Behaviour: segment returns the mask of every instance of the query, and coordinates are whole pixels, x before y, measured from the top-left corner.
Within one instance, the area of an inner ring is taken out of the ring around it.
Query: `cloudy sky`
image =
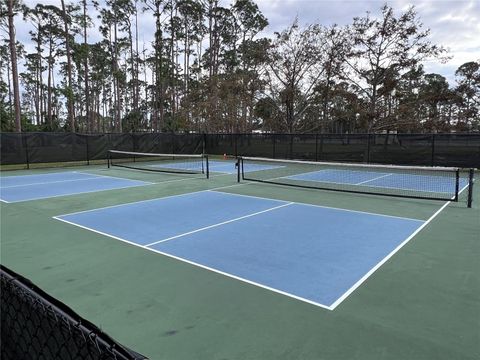
[[[448,48],[451,60],[444,64],[436,62],[430,62],[425,64],[426,71],[439,73],[446,77],[452,84],[454,80],[454,73],[458,66],[469,61],[480,61],[480,0],[410,0],[396,0],[387,2],[395,9],[397,14],[406,9],[411,5],[415,6],[420,19],[425,27],[431,30],[431,42]],[[379,15],[381,7],[386,1],[344,0],[254,0],[268,20],[270,25],[262,35],[268,36],[287,27],[297,16],[301,24],[319,23],[323,25],[329,25],[333,24],[346,25],[351,23],[354,17],[364,16],[368,10],[373,15]],[[151,41],[154,28],[153,18],[143,16],[140,22],[140,38],[147,42]],[[21,19],[17,17],[17,39],[28,45],[26,49],[31,49],[28,32],[29,28],[27,24],[22,23]],[[47,3],[60,6],[60,0],[46,0],[42,1],[24,0],[25,5],[33,6],[37,3]],[[90,29],[90,42],[96,41],[99,37],[95,30]],[[222,5],[227,5],[232,0],[221,0]],[[96,17],[92,7],[91,17]]]
[[[442,45],[447,48],[452,59],[445,64],[430,62],[425,64],[426,71],[440,73],[453,82],[455,70],[462,64],[469,61],[480,61],[480,0],[441,0],[417,1],[395,0],[387,3],[395,9],[397,14],[413,5],[425,27],[431,30],[431,41],[436,44]],[[305,23],[317,22],[324,25],[336,24],[343,25],[350,24],[355,16],[364,16],[367,11],[374,15],[380,15],[379,10],[385,2],[381,1],[343,0],[334,1],[320,0],[255,0],[269,21],[270,25],[268,31],[279,31],[292,21],[293,17],[298,16],[300,22]]]

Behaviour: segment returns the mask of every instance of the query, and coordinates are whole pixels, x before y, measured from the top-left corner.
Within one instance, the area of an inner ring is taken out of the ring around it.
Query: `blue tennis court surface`
[[[271,290],[332,310],[370,274],[405,243],[423,225],[425,221],[302,204],[212,191],[204,191],[138,202],[59,216],[56,219],[154,251]]]
[[[288,179],[304,181],[320,182],[342,184],[395,189],[421,191],[425,192],[455,194],[455,180],[451,177],[408,174],[403,174],[347,170],[327,169],[285,177]],[[460,190],[468,185],[468,180],[460,177],[459,182]]]
[[[16,176],[0,177],[0,200],[4,202],[16,202],[48,198],[53,197],[116,189],[146,185],[151,184],[146,182],[98,175],[72,171],[73,172],[63,172],[33,175]]]
[[[225,161],[216,161],[212,160],[214,161],[209,161],[209,172],[215,172],[229,174],[233,174],[237,173],[237,169],[235,166],[235,162]],[[190,163],[186,162],[185,163],[179,162],[175,162],[177,163],[154,165],[151,167],[158,167],[175,169],[188,170],[197,170],[199,169]],[[249,172],[265,170],[269,170],[284,167],[282,166],[269,165],[251,164],[246,164],[244,170],[245,172]]]

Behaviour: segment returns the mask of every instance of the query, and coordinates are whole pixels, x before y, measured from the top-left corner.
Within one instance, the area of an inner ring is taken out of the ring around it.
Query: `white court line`
[[[301,301],[333,311],[338,306],[377,270],[416,235],[442,211],[450,202],[446,203],[433,215],[418,228],[407,238],[360,279],[330,306],[326,305],[288,293],[271,287],[218,270],[174,255],[150,248],[154,243],[145,245],[141,245],[131,241],[81,225],[69,221],[56,216],[53,218],[72,225],[130,244],[177,260],[196,266],[231,278],[272,291]],[[294,203],[288,203],[275,208],[279,208],[293,204]],[[240,220],[240,218],[221,223],[223,224],[233,221]],[[189,233],[205,230],[205,229],[199,229]],[[186,233],[172,238],[176,238],[188,234]],[[250,197],[247,195],[233,194],[231,195],[245,196]],[[175,196],[189,195],[188,194],[172,195]],[[222,224],[217,224],[209,227],[219,226]],[[261,212],[274,210],[273,208]],[[243,217],[253,216],[254,214]],[[156,199],[146,200],[149,201]]]
[[[387,174],[380,176],[377,177],[369,180],[364,181],[354,184],[355,185],[359,185],[372,181],[382,178],[393,175],[394,174],[388,173],[390,174]]]
[[[165,196],[166,197],[155,198],[137,201],[132,202],[128,203],[124,203],[108,206],[93,209],[80,211],[76,212],[59,215],[56,216],[66,216],[79,214],[84,213],[92,212],[94,211],[107,209],[124,206],[143,203],[148,202],[164,199],[166,199],[179,196],[183,196],[200,193],[208,191],[206,190],[200,190],[198,191],[192,192],[173,195]]]
[[[3,186],[0,187],[3,189],[14,188],[31,186],[38,185],[43,185],[68,182],[80,181],[93,180],[99,177],[104,177],[102,176],[91,175],[91,178],[79,179],[61,180],[45,182],[41,182],[25,184],[21,185]]]
[[[365,214],[374,216],[378,216],[392,218],[407,220],[411,221],[424,222],[425,220],[410,218],[403,217],[376,213],[367,212],[363,211],[355,210],[340,208],[326,206],[307,203],[299,202],[293,202],[291,203],[296,204],[314,207],[329,209],[333,210],[349,212]],[[217,191],[217,189],[211,189],[206,191],[215,192],[226,194],[237,196],[247,197],[265,200],[287,201],[285,200],[274,199],[262,197],[257,196],[234,193],[229,192]]]
[[[364,282],[379,268],[393,256],[397,252],[405,245],[417,234],[425,227],[447,207],[452,201],[447,201],[439,210],[438,210],[423,224],[414,232],[406,239],[400,244],[380,262],[367,273],[359,280],[354,285],[331,305],[332,311],[352,293]],[[467,188],[469,184],[467,184],[459,191],[459,195]],[[455,198],[452,196],[452,200]]]
[[[82,174],[87,174],[98,177],[104,178],[123,179],[121,180],[143,182],[144,184],[133,185],[129,186],[110,189],[96,190],[77,193],[59,195],[55,195],[44,197],[37,197],[24,200],[11,201],[7,201],[0,198],[0,202],[9,203],[14,203],[30,201],[66,196],[85,194],[89,193],[121,189],[143,186],[150,185],[156,185],[166,183],[181,181],[185,181],[195,179],[203,179],[204,177],[187,178],[168,180],[155,183],[140,180],[117,177],[101,175],[85,173]],[[210,177],[215,177],[224,176],[230,174],[221,174],[217,175],[210,175]],[[139,202],[155,200],[160,198],[156,198],[154,199],[144,200]],[[128,202],[124,204],[114,205],[115,206],[119,206],[129,204]],[[95,179],[95,177],[88,179],[81,179],[84,180],[91,180]],[[103,208],[97,208],[99,209],[87,210],[88,211],[92,211],[97,210]],[[71,171],[77,173],[82,173],[77,171]],[[206,190],[198,191],[196,192],[201,192]],[[191,193],[185,193],[186,195]],[[177,196],[176,194],[171,196]],[[111,207],[107,206],[106,208]]]
[[[224,276],[238,280],[242,282],[262,288],[288,297],[307,303],[329,310],[333,310],[331,307],[320,303],[276,289],[241,277],[213,268],[164,252],[115,236],[95,230],[91,228],[74,223],[57,217],[52,217],[55,219],[74,226],[105,236],[121,241],[130,245],[134,246],[180,261]]]
[[[75,226],[130,244],[183,262],[223,275],[243,282],[281,294],[328,310],[333,310],[361,285],[370,276],[396,253],[441,212],[451,201],[446,203],[433,215],[395,249],[390,253],[379,263],[366,274],[330,306],[319,303],[288,293],[234,275],[212,268],[160,251],[130,241],[108,234],[62,219],[58,217],[53,218]],[[218,187],[205,191],[212,191],[237,186],[251,184],[251,182],[244,182],[226,186]],[[192,193],[173,195],[168,197],[187,195]],[[332,209],[358,212],[353,210],[330,208]],[[238,194],[228,193],[227,194],[242,196],[250,196]],[[387,216],[389,215],[371,214],[381,216]],[[459,193],[465,190],[467,184]],[[304,205],[318,206],[319,205],[305,204]],[[157,199],[144,200],[147,201],[152,201]],[[292,203],[282,205],[286,206]],[[202,190],[195,193],[203,192]],[[114,206],[122,206],[123,204]],[[88,210],[93,211],[98,209]],[[259,199],[268,199],[264,198]]]
[[[288,203],[284,204],[264,210],[243,216],[212,225],[201,228],[188,232],[174,236],[154,242],[144,245],[148,247],[161,243],[162,243],[198,232],[213,228],[230,223],[254,216],[271,211],[284,207],[294,204],[292,201]],[[223,194],[225,193],[219,192],[217,192]]]
[[[369,271],[339,298],[330,306],[332,311],[333,310],[370,277],[373,273],[377,270],[394,255],[405,245],[417,234],[424,228],[447,206],[452,202],[448,201],[427,220],[408,237],[391,252]]]
[[[30,201],[46,199],[52,198],[63,197],[79,195],[93,193],[97,192],[108,191],[124,189],[143,186],[154,185],[154,183],[145,183],[147,184],[142,184],[134,185],[119,187],[108,189],[101,189],[78,192],[74,193],[64,194],[55,195],[30,198],[22,200],[18,200],[7,202],[8,203],[17,203]]]
[[[140,203],[170,198],[178,196],[183,196],[205,192],[218,189],[222,189],[228,187],[245,185],[248,183],[237,183],[232,185],[224,186],[203,190],[172,195],[143,200],[130,202],[107,206],[93,209],[76,212],[59,215],[57,216],[63,216],[72,215],[76,214],[89,212],[111,208]],[[157,185],[162,184],[168,182],[174,182],[179,181],[192,180],[192,177],[187,179],[181,179],[169,180],[157,183],[151,183]],[[229,174],[222,174],[218,175],[213,176],[220,176],[231,175]],[[275,201],[284,202],[286,201],[280,200]],[[276,200],[274,199],[268,199],[271,200]]]

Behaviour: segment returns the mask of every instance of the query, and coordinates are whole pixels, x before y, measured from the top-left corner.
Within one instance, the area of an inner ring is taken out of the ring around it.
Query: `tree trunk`
[[[15,125],[15,132],[22,132],[21,123],[21,111],[20,102],[19,85],[18,78],[17,61],[16,46],[13,9],[14,5],[14,0],[8,0],[7,4],[8,10],[8,19],[9,35],[10,55],[11,59],[12,77],[14,94],[14,103]]]
[[[85,48],[84,69],[85,96],[85,117],[87,132],[91,132],[90,117],[90,94],[89,85],[88,66],[89,50],[87,42],[87,5],[86,0],[83,0],[83,21],[84,19],[83,28],[83,35],[84,41],[83,43]]]
[[[48,124],[51,130],[52,128],[53,123],[52,120],[52,85],[51,87],[52,81],[52,77],[53,71],[52,67],[53,57],[53,41],[51,36],[50,35],[49,42],[49,47],[48,66],[47,95],[47,118]]]
[[[68,83],[67,98],[68,120],[70,124],[70,131],[75,132],[74,107],[73,93],[72,84],[72,72],[70,46],[70,40],[69,35],[67,14],[66,13],[64,0],[61,0],[62,12],[64,23],[66,53],[67,61],[67,79]]]

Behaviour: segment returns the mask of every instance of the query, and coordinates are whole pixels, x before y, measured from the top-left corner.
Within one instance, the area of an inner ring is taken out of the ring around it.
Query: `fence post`
[[[207,135],[204,131],[203,135],[202,140],[203,138],[202,142],[203,140],[202,149],[202,153],[205,154],[206,154],[207,148]]]
[[[318,153],[318,159],[320,162],[323,158],[323,153],[324,133],[321,133],[320,136],[320,140],[319,149],[317,153]]]
[[[276,135],[274,132],[272,135],[272,149],[273,147],[272,152],[273,150],[272,154],[272,158],[275,159],[276,157]]]
[[[431,165],[432,167],[435,166],[435,134],[432,134],[432,136],[431,143],[432,141],[431,148]]]
[[[238,157],[238,141],[237,141],[239,134],[235,133],[231,135],[234,136],[234,153],[235,157]]]
[[[318,133],[316,133],[315,136],[315,161],[318,161]]]
[[[89,160],[89,138],[88,134],[84,135],[86,136],[86,153],[87,161],[87,165],[90,165]]]
[[[26,161],[27,169],[30,169],[29,164],[29,157],[27,133],[25,132],[22,133],[22,138],[24,145],[25,149]]]
[[[294,135],[295,134],[291,133],[289,135],[289,142],[288,155],[288,159],[292,159],[293,157],[293,147]]]
[[[371,133],[368,133],[367,140],[367,161],[365,162],[370,163],[370,158],[371,146],[370,141],[371,143]]]

